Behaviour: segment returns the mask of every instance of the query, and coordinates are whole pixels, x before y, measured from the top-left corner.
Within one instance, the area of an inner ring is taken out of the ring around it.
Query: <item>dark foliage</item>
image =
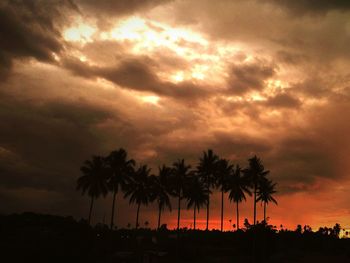
[[[147,229],[130,230],[122,229],[111,231],[107,225],[99,224],[91,228],[86,221],[82,220],[78,222],[71,217],[65,217],[28,213],[0,216],[0,244],[2,251],[1,258],[3,262],[143,262],[253,262],[254,257],[256,262],[331,262],[350,262],[350,239],[339,239],[337,235],[340,225],[336,225],[324,232],[325,227],[315,233],[306,227],[304,231],[300,225],[295,231],[283,230],[278,232],[275,227],[262,223],[251,226],[247,220],[243,230],[233,232],[181,230],[179,236],[173,231],[169,231],[164,224],[158,231]]]

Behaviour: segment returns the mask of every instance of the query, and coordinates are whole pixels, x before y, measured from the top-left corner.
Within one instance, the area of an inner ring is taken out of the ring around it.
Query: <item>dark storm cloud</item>
[[[261,105],[262,103],[254,101],[229,101],[224,98],[217,98],[216,97],[215,102],[216,107],[220,110],[223,115],[230,116],[228,115],[240,116],[245,119],[249,119],[252,123],[257,122],[260,120],[261,108],[260,104]]]
[[[276,143],[274,150],[268,155],[268,162],[274,174],[274,176],[279,182],[282,187],[280,192],[285,193],[303,191],[307,191],[313,188],[318,178],[338,179],[335,167],[336,165],[325,144],[310,133],[306,131],[294,131],[295,135],[286,136],[283,140]]]
[[[224,156],[229,157],[234,163],[244,167],[247,165],[247,158],[256,155],[260,157],[264,163],[266,168],[271,171],[271,178],[279,183],[279,194],[287,194],[295,192],[306,191],[313,189],[319,178],[335,179],[339,180],[335,167],[336,163],[333,157],[329,153],[326,143],[320,143],[319,138],[313,136],[312,132],[308,132],[301,129],[295,129],[288,134],[279,139],[274,139],[269,136],[258,138],[248,136],[243,133],[235,133],[219,132],[215,133],[215,142],[210,146]]]
[[[61,52],[63,48],[60,37],[59,26],[63,23],[64,17],[62,12],[68,8],[74,9],[75,5],[68,1],[61,0],[53,1],[22,1],[5,1],[0,4],[0,74],[4,75],[11,66],[13,58],[25,58],[32,57],[45,62],[54,62],[53,52],[57,53]]]
[[[311,77],[308,78],[303,81],[298,82],[293,84],[292,87],[291,91],[296,94],[302,94],[302,96],[304,96],[308,98],[324,98],[329,96],[333,93],[332,88],[333,85],[327,80],[324,79],[318,76],[314,76],[313,78]]]
[[[2,175],[1,187],[12,189],[16,189],[24,187],[28,187],[37,189],[58,190],[63,191],[67,186],[64,182],[63,178],[59,172],[47,170],[47,172],[39,167],[37,167],[30,162],[26,161],[20,157],[12,153],[8,153],[9,156],[3,155],[0,159],[0,172]]]
[[[350,166],[348,163],[348,153],[350,149],[350,144],[346,137],[350,130],[350,126],[347,119],[350,113],[349,101],[349,97],[343,97],[330,96],[328,98],[329,102],[305,114],[305,124],[301,127],[290,127],[282,139],[278,140],[274,145],[274,149],[268,156],[268,161],[277,177],[283,187],[282,192],[295,191],[311,191],[319,178],[324,178],[340,182],[347,178]]]
[[[137,11],[143,10],[150,9],[156,6],[172,1],[173,0],[116,0],[118,1],[112,0],[102,0],[98,1],[90,0],[79,0],[75,1],[83,8],[86,8],[89,12],[94,13],[97,15],[103,14],[103,15],[107,14],[112,15],[124,15],[133,13]]]
[[[12,62],[8,55],[7,55],[0,51],[0,80],[6,77],[8,74],[10,70],[12,63]]]
[[[107,111],[83,101],[48,101],[40,103],[26,100],[19,100],[5,94],[1,94],[0,107],[0,145],[5,154],[5,159],[1,158],[2,184],[11,187],[45,187],[49,189],[62,187],[74,172],[82,161],[93,153],[101,152],[101,139],[97,134],[96,125],[112,117],[117,122],[117,118]]]
[[[139,58],[123,59],[115,66],[102,67],[96,66],[91,66],[85,63],[75,59],[66,59],[64,62],[64,66],[75,74],[88,78],[102,77],[122,87],[138,91],[145,91],[152,92],[158,95],[181,99],[185,100],[189,100],[207,96],[210,93],[209,89],[196,84],[191,81],[185,81],[177,84],[167,81],[161,80],[154,72],[157,68],[156,62],[147,57],[137,57]]]
[[[275,69],[273,66],[269,65],[262,61],[258,61],[250,64],[236,65],[232,65],[231,70],[230,68],[228,83],[230,91],[233,94],[240,95],[248,92],[253,90],[260,91],[264,88],[264,81],[272,77],[275,73]]]
[[[122,61],[119,65],[115,67],[101,68],[96,69],[95,72],[98,76],[101,76],[121,86],[126,87],[133,89],[140,90],[150,90],[158,93],[162,92],[161,87],[162,85],[159,79],[155,74],[149,64],[153,62],[147,58],[139,60],[139,59],[129,59]]]
[[[279,94],[275,95],[277,96],[269,97],[265,104],[266,105],[270,107],[279,108],[297,108],[301,105],[301,101],[297,98],[289,94],[285,93],[283,93]]]
[[[88,94],[89,87],[81,84],[82,80],[77,80],[78,84],[85,86],[76,88],[77,83],[68,80],[69,87],[58,79],[53,82],[58,84],[52,87],[52,83],[43,82],[37,83],[40,73],[33,77],[31,72],[27,72],[28,76],[21,79],[21,84],[16,84],[10,89],[12,81],[18,80],[19,76],[11,75],[9,81],[0,85],[0,120],[0,169],[2,177],[1,187],[19,189],[25,187],[41,190],[57,191],[62,193],[69,192],[68,199],[74,194],[75,181],[79,174],[79,166],[94,153],[104,155],[115,148],[124,147],[133,155],[142,154],[141,150],[150,150],[157,144],[164,143],[167,134],[180,128],[189,127],[189,123],[193,123],[193,117],[189,112],[176,109],[172,110],[174,115],[171,120],[144,104],[137,105],[134,100],[123,103],[115,90],[110,90],[105,94],[96,93],[97,89],[93,90],[96,97],[91,101]],[[120,105],[121,111],[107,103],[95,103],[94,99],[107,97]],[[55,89],[64,94],[68,91],[69,97],[57,95]],[[46,72],[44,75],[51,79],[55,73],[57,69],[52,73]],[[19,90],[25,90],[25,94],[20,95],[15,91]],[[136,111],[136,117],[131,113]],[[39,96],[36,89],[40,89]],[[69,79],[73,78],[67,73]]]
[[[264,113],[264,111],[268,111],[272,109],[276,109],[281,110],[285,109],[288,110],[298,109],[302,106],[302,102],[297,96],[287,93],[279,93],[275,95],[267,97],[266,100],[258,101],[228,101],[221,98],[217,98],[216,101],[217,107],[221,109],[223,113],[229,114],[236,113],[242,113],[248,117],[254,119],[258,119],[259,114]]]
[[[238,161],[241,166],[246,165],[245,162],[247,158],[253,154],[262,155],[270,151],[272,147],[266,140],[252,137],[247,135],[243,133],[234,133],[234,134],[226,132],[215,132],[214,135],[215,141],[213,144],[213,148],[218,149],[216,150],[225,156],[233,154],[237,156],[235,161]]]
[[[345,11],[346,11],[350,10],[350,2],[347,0],[295,0],[297,1],[289,0],[267,0],[277,5],[283,6],[291,11],[295,14],[316,13],[325,13],[332,10]]]

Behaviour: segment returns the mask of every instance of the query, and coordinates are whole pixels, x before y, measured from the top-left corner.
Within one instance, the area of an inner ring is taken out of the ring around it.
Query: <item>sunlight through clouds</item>
[[[196,33],[185,29],[177,28],[173,28],[155,21],[145,20],[139,17],[132,17],[117,23],[113,29],[108,32],[103,32],[99,35],[105,39],[109,39],[119,41],[130,41],[134,42],[133,52],[139,53],[145,51],[153,51],[159,47],[167,47],[173,50],[180,55],[185,55],[192,52],[182,44],[181,46],[181,41],[197,44],[203,46],[207,46],[208,42],[203,37]]]
[[[171,75],[170,79],[174,82],[180,82],[184,81],[185,77],[184,78],[184,73],[183,71],[179,71],[177,72],[173,75]]]
[[[93,41],[92,37],[98,29],[88,24],[84,24],[79,18],[75,23],[76,25],[69,28],[64,31],[63,34],[65,40],[75,42],[79,42],[83,44]]]
[[[159,106],[158,101],[159,103],[160,98],[158,96],[154,96],[150,95],[151,96],[142,96],[141,99],[144,103],[147,103]]]
[[[100,31],[96,28],[80,18],[76,20],[75,25],[65,30],[63,34],[67,41],[76,42],[81,44],[92,43],[97,43],[107,41],[118,43],[124,45],[129,53],[138,56],[143,55],[147,56],[158,55],[159,50],[163,50],[167,52],[172,52],[178,59],[182,59],[191,66],[188,70],[166,71],[157,71],[156,73],[161,79],[170,81],[174,83],[178,83],[189,80],[205,82],[210,79],[211,84],[223,86],[225,82],[226,69],[228,64],[234,62],[237,58],[245,63],[254,63],[253,55],[249,54],[250,51],[248,47],[238,43],[211,42],[199,33],[188,28],[172,27],[164,23],[136,16],[133,16],[128,18],[120,20],[114,24],[110,30]],[[83,62],[89,62],[90,65],[97,64],[90,60],[87,54],[80,54],[76,57]],[[105,64],[105,61],[99,63]]]
[[[147,28],[145,22],[145,21],[140,18],[133,17],[133,18],[128,19],[117,24],[115,28],[110,31],[109,33],[105,32],[102,34],[106,34],[105,36],[118,41],[119,40],[135,40],[133,41],[140,40],[138,41],[143,40],[143,35],[145,32]]]

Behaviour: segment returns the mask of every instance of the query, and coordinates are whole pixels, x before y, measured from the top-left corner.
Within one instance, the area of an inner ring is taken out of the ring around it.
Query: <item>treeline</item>
[[[220,157],[211,150],[204,151],[196,166],[192,168],[184,159],[179,159],[170,166],[164,165],[160,166],[156,175],[151,173],[151,169],[146,165],[136,165],[135,160],[129,158],[127,152],[121,148],[112,152],[107,156],[92,156],[91,160],[86,160],[81,168],[82,176],[77,179],[77,189],[90,197],[90,206],[88,220],[90,225],[94,201],[100,197],[104,197],[109,193],[113,195],[112,201],[110,229],[114,228],[115,201],[118,193],[122,193],[124,197],[129,199],[130,204],[136,203],[137,207],[135,228],[139,227],[139,214],[141,205],[147,206],[149,203],[156,202],[158,206],[158,230],[161,225],[161,214],[166,209],[172,210],[171,197],[175,197],[177,201],[177,229],[180,229],[181,209],[184,201],[187,209],[193,209],[193,229],[196,229],[196,214],[201,208],[206,207],[206,231],[209,225],[210,197],[214,189],[221,191],[221,232],[223,228],[224,202],[224,193],[228,193],[228,199],[236,204],[237,229],[239,229],[239,204],[246,200],[246,195],[253,196],[254,208],[253,224],[256,225],[256,204],[261,201],[264,206],[264,221],[266,224],[266,207],[269,202],[278,203],[273,196],[276,191],[276,184],[268,178],[269,172],[256,155],[248,160],[248,166],[242,169],[238,164],[234,166],[229,160]]]
[[[110,230],[108,226],[100,223],[91,228],[85,220],[77,220],[72,217],[68,217],[30,213],[21,213],[23,214],[0,215],[0,242],[2,262],[83,262],[87,263],[130,262],[164,262],[168,263],[193,262],[265,262],[273,263],[286,262],[349,262],[350,256],[350,239],[338,239],[341,228],[338,223],[332,228],[323,227],[314,233],[308,225],[303,227],[300,225],[293,231],[285,229],[277,231],[275,227],[258,223],[254,226],[246,222],[240,231],[229,232],[211,231],[196,231],[189,229],[181,229],[178,236],[173,231],[162,228],[158,231],[146,228],[138,229],[126,229]],[[151,261],[145,261],[145,257],[153,257]],[[257,244],[253,251],[253,243]]]

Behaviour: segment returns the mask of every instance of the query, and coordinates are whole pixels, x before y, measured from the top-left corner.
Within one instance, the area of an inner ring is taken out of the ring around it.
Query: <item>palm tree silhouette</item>
[[[230,176],[227,181],[227,185],[226,189],[229,193],[229,200],[235,202],[236,204],[236,215],[237,223],[236,221],[237,229],[238,231],[239,227],[239,203],[246,199],[245,193],[251,195],[251,193],[248,188],[248,184],[247,179],[243,176],[242,175],[242,170],[240,166],[236,165],[235,169],[233,170],[231,175]]]
[[[257,192],[258,188],[261,182],[266,176],[269,172],[269,171],[265,169],[260,159],[256,156],[252,157],[252,158],[248,159],[248,167],[243,171],[246,177],[250,183],[251,188],[252,187],[254,195],[254,226],[256,223],[256,212]]]
[[[219,189],[220,187],[221,195],[221,231],[223,231],[223,226],[224,208],[224,192],[226,191],[227,185],[227,181],[232,172],[233,167],[229,162],[228,160],[224,159],[220,159],[217,163],[217,168],[216,173],[217,171],[216,180],[216,185]]]
[[[201,157],[199,161],[199,165],[197,166],[197,170],[199,175],[202,179],[207,192],[210,193],[210,188],[214,186],[215,182],[215,178],[217,166],[217,161],[218,163],[219,157],[210,149],[208,149],[207,152],[203,152],[203,156]],[[208,230],[209,222],[209,210],[210,198],[210,194],[208,194],[207,205],[207,215],[206,230]]]
[[[260,183],[260,184],[257,195],[257,202],[259,201],[263,202],[264,206],[264,221],[266,224],[266,205],[271,201],[277,205],[277,201],[275,199],[272,195],[275,193],[276,193],[275,186],[276,188],[276,183],[273,183],[272,181],[265,178]]]
[[[146,165],[141,165],[133,174],[132,179],[129,184],[124,196],[125,198],[130,196],[129,201],[130,204],[136,203],[137,204],[137,208],[136,223],[135,228],[137,229],[139,225],[139,213],[141,204],[145,205],[149,205],[148,204],[151,198],[150,180],[150,176],[149,176],[151,169]]]
[[[91,224],[91,219],[92,211],[94,200],[101,196],[106,196],[108,192],[107,181],[107,169],[105,163],[104,158],[100,156],[93,156],[91,160],[86,160],[83,165],[80,169],[83,174],[82,176],[78,178],[77,183],[77,190],[81,190],[83,196],[86,192],[91,199],[89,212],[88,223]]]
[[[187,205],[187,209],[189,209],[193,207],[194,211],[193,221],[193,228],[195,231],[196,227],[196,209],[199,213],[200,208],[204,206],[207,202],[208,197],[209,193],[201,181],[198,176],[191,176],[189,180],[189,186],[190,190],[186,192]]]
[[[115,205],[115,201],[119,188],[123,191],[125,190],[128,179],[128,176],[132,174],[134,168],[135,162],[133,159],[128,160],[127,156],[127,152],[122,148],[118,149],[120,150],[112,151],[106,158],[106,162],[109,170],[110,176],[109,175],[108,185],[111,192],[112,190],[113,196],[112,208],[110,228],[113,229],[114,221]]]
[[[169,196],[169,181],[172,175],[172,170],[171,168],[164,165],[163,166],[159,168],[158,176],[151,176],[152,199],[153,200],[151,201],[156,200],[158,204],[159,213],[158,214],[158,224],[157,228],[159,229],[160,228],[161,218],[161,212],[165,209],[163,208],[167,208],[171,211],[172,208]]]
[[[188,179],[191,174],[192,174],[190,170],[191,166],[190,165],[186,165],[184,159],[180,159],[173,163],[172,191],[173,195],[177,197],[178,199],[178,215],[177,230],[179,230],[180,226],[180,219],[181,201],[185,194],[188,186]]]

